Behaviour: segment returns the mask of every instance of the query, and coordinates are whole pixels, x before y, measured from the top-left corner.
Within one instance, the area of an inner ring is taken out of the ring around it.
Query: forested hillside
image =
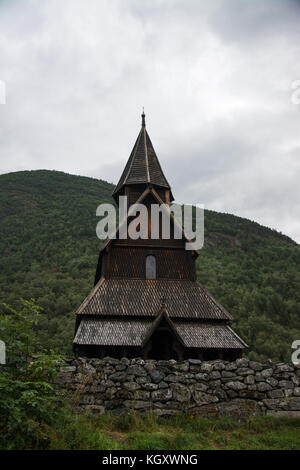
[[[42,344],[59,352],[70,353],[74,329],[74,311],[92,288],[100,243],[95,234],[97,219],[95,214],[97,205],[103,202],[111,202],[112,185],[104,181],[52,171],[41,170],[37,171],[26,171],[0,175],[0,301],[16,306],[21,298],[34,298],[43,309],[43,315],[36,328],[38,338]],[[211,292],[235,317],[234,328],[250,346],[248,354],[251,358],[260,359],[271,357],[276,360],[290,360],[292,341],[300,338],[300,246],[287,237],[251,221],[228,214],[205,211],[205,246],[197,261],[198,278]]]

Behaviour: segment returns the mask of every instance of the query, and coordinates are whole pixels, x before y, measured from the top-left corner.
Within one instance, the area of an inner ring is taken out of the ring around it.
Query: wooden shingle
[[[95,287],[91,296],[80,307],[77,312],[78,315],[121,316],[128,316],[155,317],[161,309],[162,303],[165,303],[170,317],[175,318],[209,319],[224,320],[232,320],[231,315],[220,305],[216,301],[200,283],[188,280],[148,279],[108,279],[102,278]]]

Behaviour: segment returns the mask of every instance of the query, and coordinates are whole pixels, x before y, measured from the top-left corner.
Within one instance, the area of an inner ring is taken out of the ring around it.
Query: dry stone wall
[[[71,358],[66,360],[56,378],[56,384],[60,386],[63,394],[70,400],[76,410],[97,413],[125,414],[131,412],[151,412],[157,416],[173,415],[182,412],[210,417],[228,416],[234,419],[241,420],[250,415],[268,414],[281,416],[288,415],[300,417],[300,366],[269,361],[260,363],[241,358],[233,362],[217,361],[204,362],[196,359],[191,359],[180,362],[173,360],[144,360],[140,358],[132,359],[117,359],[108,357],[103,359]]]

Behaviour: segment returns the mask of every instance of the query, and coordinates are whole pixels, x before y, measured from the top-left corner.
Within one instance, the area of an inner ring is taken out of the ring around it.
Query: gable
[[[144,245],[163,246],[171,246],[184,247],[186,242],[190,241],[187,236],[186,236],[182,227],[174,217],[170,210],[169,206],[164,203],[157,193],[154,188],[147,188],[136,202],[136,204],[144,204],[149,209],[152,203],[162,205],[162,209],[170,218],[170,226],[171,228],[170,233],[171,237],[170,240],[162,240],[161,235],[161,225],[160,228],[160,234],[158,239],[152,239],[148,231],[148,239],[143,239],[139,238],[135,240],[129,238],[125,239],[120,239],[119,236],[120,230],[123,229],[125,224],[129,226],[130,222],[135,218],[135,213],[132,206],[128,209],[127,217],[121,221],[114,234],[115,238],[108,239],[101,248],[101,250],[107,249],[111,244],[140,245]],[[182,235],[182,239],[174,239],[174,226],[175,224]],[[151,233],[151,217],[148,215],[148,225]],[[190,251],[195,255],[199,254],[198,250]]]

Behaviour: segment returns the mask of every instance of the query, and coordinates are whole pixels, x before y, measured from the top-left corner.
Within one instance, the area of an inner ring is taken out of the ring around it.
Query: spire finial
[[[142,127],[146,127],[145,121],[145,117],[144,108],[143,106],[143,111],[141,116],[142,118]]]

